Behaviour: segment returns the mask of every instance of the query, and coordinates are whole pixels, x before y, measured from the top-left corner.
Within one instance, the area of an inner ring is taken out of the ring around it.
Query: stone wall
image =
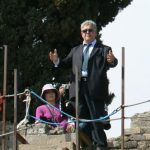
[[[63,150],[61,149],[73,150],[74,148],[74,144],[73,144],[75,140],[75,133],[68,134],[64,134],[63,130],[60,128],[59,127],[55,128],[54,128],[49,125],[47,125],[39,123],[32,126],[25,132],[23,131],[19,133],[27,140],[29,144],[19,144],[19,150],[54,150]]]
[[[128,150],[150,150],[150,112],[144,112],[146,113],[136,114],[131,118],[131,128],[125,130],[125,138],[124,136],[125,142],[125,146],[124,148]],[[117,137],[119,138],[115,138],[109,139],[109,146],[111,150],[117,150],[121,148],[121,137]]]
[[[19,144],[19,150],[39,150],[48,150],[46,149],[55,150],[61,150],[66,147],[70,150],[73,150],[73,144],[75,141],[75,133],[69,134],[63,134],[62,130],[58,128],[54,130],[49,127],[49,126],[40,124],[42,125],[34,125],[25,131],[20,132],[23,137],[30,143],[28,144]],[[124,136],[125,141],[125,145],[124,150],[150,150],[150,112],[144,112],[146,113],[136,114],[131,118],[131,128],[127,129],[125,129],[125,138]],[[108,139],[109,150],[120,150],[121,148],[121,137],[117,137],[117,138]],[[12,150],[12,137],[13,135],[9,136],[7,136],[7,144],[8,142],[7,150]],[[12,125],[9,123],[7,123],[7,131],[12,131],[13,129]],[[1,123],[0,125],[0,134],[1,132]],[[0,141],[1,143],[1,139],[0,137]]]

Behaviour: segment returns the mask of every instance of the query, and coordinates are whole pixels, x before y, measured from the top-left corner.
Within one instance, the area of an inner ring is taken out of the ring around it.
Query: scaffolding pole
[[[122,78],[121,87],[122,85],[121,89],[122,89],[121,95],[122,99],[122,102],[121,107],[122,105],[121,114],[121,150],[124,150],[124,131],[125,125],[124,127],[125,119],[124,107],[125,101],[125,49],[126,48],[122,47],[122,72],[121,70]]]
[[[7,56],[8,50],[7,45],[4,45],[4,67],[3,82],[3,95],[6,95],[7,91]],[[2,117],[3,121],[2,128],[2,134],[5,134],[6,130],[6,100],[4,97],[3,106],[3,113]],[[6,150],[6,137],[4,137],[6,136],[2,137],[2,150]]]
[[[76,88],[75,86],[76,90],[76,150],[79,150],[79,101],[78,88],[78,69],[76,65],[75,70],[75,78]]]
[[[14,127],[13,142],[13,150],[17,150],[17,69],[14,69]]]

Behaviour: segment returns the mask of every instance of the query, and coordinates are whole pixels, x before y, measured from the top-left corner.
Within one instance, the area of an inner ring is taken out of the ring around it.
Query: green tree
[[[13,82],[13,77],[11,77],[13,73],[13,68],[17,68],[19,72],[19,91],[29,86],[37,90],[46,82],[50,82],[53,75],[57,76],[58,75],[51,72],[51,65],[48,59],[48,52],[52,49],[57,48],[59,53],[63,57],[69,52],[71,47],[72,47],[80,42],[80,32],[79,27],[81,22],[87,19],[91,19],[96,21],[99,30],[110,22],[114,21],[115,18],[118,13],[131,3],[132,0],[68,0],[23,0],[0,0],[0,45],[6,44],[9,46],[8,61],[8,66],[9,70],[8,79],[11,86]],[[1,50],[0,54],[2,59],[3,55]],[[3,67],[3,62],[0,62],[2,67]]]
[[[99,30],[104,27],[110,22],[114,21],[117,14],[130,4],[133,0],[0,0],[0,46],[7,44],[9,49],[8,54],[8,92],[12,94],[13,88],[13,69],[16,68],[18,69],[18,88],[20,92],[24,90],[27,86],[38,92],[40,91],[42,85],[48,82],[52,82],[52,77],[55,76],[57,81],[65,82],[68,79],[65,79],[63,74],[68,73],[63,71],[60,76],[57,72],[51,72],[51,64],[49,60],[48,55],[49,51],[55,48],[57,48],[59,54],[63,57],[70,51],[70,48],[74,46],[80,42],[80,23],[87,19],[91,19],[96,21]],[[0,49],[0,67],[3,68],[3,51]],[[0,76],[3,77],[3,69],[0,69]],[[2,88],[2,79],[1,77],[0,86]]]

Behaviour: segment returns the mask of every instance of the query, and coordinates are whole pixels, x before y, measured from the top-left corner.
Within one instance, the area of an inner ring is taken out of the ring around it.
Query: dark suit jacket
[[[108,99],[108,86],[107,71],[110,67],[114,67],[116,66],[118,62],[116,58],[113,64],[113,65],[108,64],[106,60],[106,55],[109,50],[111,50],[111,48],[102,44],[99,42],[97,42],[94,47],[90,56],[88,64],[88,86],[90,94],[90,98],[91,97],[95,100],[104,100],[104,101]],[[72,67],[71,85],[70,88],[70,98],[76,97],[75,96],[75,66],[77,66],[78,70],[79,79],[78,80],[80,84],[81,77],[82,59],[83,49],[83,45],[81,44],[71,49],[71,50],[67,57],[62,60],[60,60],[60,65],[58,66],[68,67]]]

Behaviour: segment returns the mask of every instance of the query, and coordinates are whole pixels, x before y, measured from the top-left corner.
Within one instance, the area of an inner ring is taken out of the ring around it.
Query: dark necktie
[[[88,64],[89,56],[89,47],[92,45],[90,44],[89,43],[83,53],[83,58],[84,60],[82,66],[82,71],[87,71]]]

